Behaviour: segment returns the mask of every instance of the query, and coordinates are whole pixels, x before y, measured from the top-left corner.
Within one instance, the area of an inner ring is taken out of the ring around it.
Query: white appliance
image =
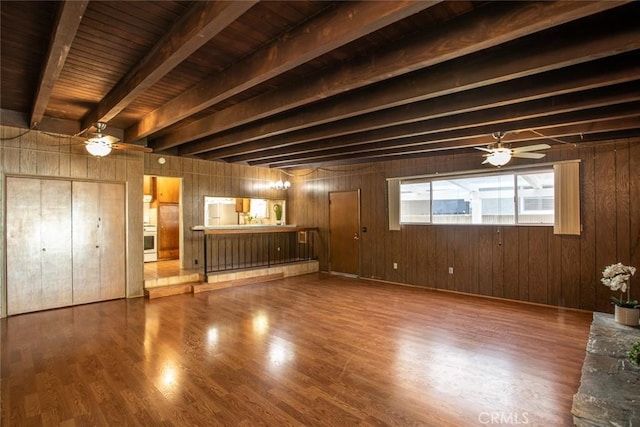
[[[152,224],[144,224],[143,238],[144,256],[144,262],[153,262],[157,261],[157,226]]]

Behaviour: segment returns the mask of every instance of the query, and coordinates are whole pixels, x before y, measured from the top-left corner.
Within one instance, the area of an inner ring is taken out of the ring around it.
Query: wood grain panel
[[[504,264],[503,268],[504,280],[504,297],[511,299],[518,299],[519,295],[519,250],[520,246],[519,241],[519,235],[518,228],[513,226],[502,227],[502,233],[504,252]]]
[[[586,309],[595,310],[596,298],[596,287],[600,285],[598,277],[599,271],[595,264],[595,244],[593,244],[595,237],[595,213],[593,209],[585,208],[595,206],[595,172],[594,149],[591,147],[581,149],[581,180],[582,184],[581,189],[581,217],[582,229],[580,251],[580,307]]]
[[[493,276],[493,259],[494,255],[493,251],[494,235],[494,227],[481,227],[478,231],[478,274],[477,278],[478,286],[478,294],[482,295],[491,296],[492,294]]]
[[[595,170],[595,204],[594,208],[596,221],[595,249],[596,257],[596,271],[601,272],[606,266],[618,261],[616,252],[617,246],[616,239],[617,235],[616,231],[615,168],[615,153],[611,146],[604,146],[596,149]],[[600,283],[596,288],[596,310],[606,312],[611,310],[609,299],[612,295],[611,291]]]
[[[629,156],[630,160],[629,164],[630,174],[630,223],[629,232],[630,248],[631,252],[630,257],[630,264],[640,268],[640,143],[630,143]],[[631,278],[632,290],[632,298],[640,301],[640,273],[637,271],[635,276]]]
[[[528,243],[528,301],[539,303],[547,303],[547,258],[548,238],[551,233],[548,227],[529,227]]]
[[[518,299],[528,301],[530,296],[529,287],[529,247],[530,237],[529,235],[530,227],[517,227],[518,237]]]

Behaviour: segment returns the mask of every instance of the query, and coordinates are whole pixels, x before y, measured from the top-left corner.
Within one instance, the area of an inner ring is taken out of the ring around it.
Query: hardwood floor
[[[398,286],[322,274],[314,274],[218,291],[148,300],[143,299],[119,300],[15,316],[1,320],[1,422],[3,426],[42,425],[247,425],[389,425],[460,426],[520,424],[538,426],[572,426],[570,411],[572,396],[577,390],[592,314]]]

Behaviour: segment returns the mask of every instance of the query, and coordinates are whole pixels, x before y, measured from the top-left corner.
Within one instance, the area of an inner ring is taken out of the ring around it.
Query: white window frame
[[[438,225],[442,223],[433,223],[433,193],[430,187],[430,208],[429,222],[401,222],[400,201],[400,188],[402,182],[430,182],[454,177],[458,178],[488,175],[514,175],[514,202],[515,216],[514,223],[504,224],[459,224],[463,225],[485,225],[494,226],[498,225],[529,226],[554,226],[554,234],[566,234],[579,235],[581,231],[580,218],[580,200],[579,167],[580,160],[569,161],[503,168],[498,171],[475,170],[444,174],[437,174],[391,178],[387,178],[389,217],[389,230],[401,230],[403,225]],[[518,193],[517,176],[526,174],[551,171],[554,173],[554,223],[518,223]],[[447,223],[447,225],[457,225],[454,223]]]

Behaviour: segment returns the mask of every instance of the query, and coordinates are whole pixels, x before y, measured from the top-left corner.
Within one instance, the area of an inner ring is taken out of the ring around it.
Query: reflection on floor
[[[180,267],[180,260],[166,260],[162,261],[144,263],[144,275],[145,289],[153,287],[179,284],[191,282],[198,282],[202,273],[202,269],[184,269]]]

